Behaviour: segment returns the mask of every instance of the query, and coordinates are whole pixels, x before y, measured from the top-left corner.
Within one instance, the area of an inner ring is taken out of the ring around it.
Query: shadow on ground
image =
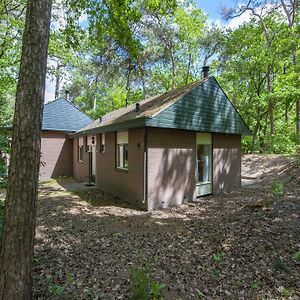
[[[163,291],[165,299],[198,299],[199,291],[205,295],[207,299],[285,299],[283,293],[290,293],[290,299],[298,299],[300,295],[300,262],[292,257],[299,250],[300,238],[299,218],[300,214],[300,180],[298,176],[289,182],[282,197],[273,196],[268,185],[258,186],[254,189],[244,188],[233,193],[201,199],[198,203],[192,203],[176,208],[149,212],[145,212],[119,206],[117,202],[99,202],[97,207],[82,199],[91,191],[84,191],[81,197],[67,191],[60,185],[55,182],[41,186],[39,203],[35,252],[34,282],[35,296],[40,299],[128,299],[130,271],[133,266],[139,266],[144,259],[149,266],[150,273],[153,279],[166,285]],[[63,287],[62,295],[58,295],[53,286]]]

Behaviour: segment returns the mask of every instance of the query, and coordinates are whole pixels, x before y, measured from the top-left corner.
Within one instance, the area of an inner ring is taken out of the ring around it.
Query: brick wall
[[[77,179],[86,182],[88,182],[89,176],[89,153],[85,151],[87,146],[86,141],[86,137],[84,137],[83,140],[84,141],[83,148],[83,162],[79,162],[78,159],[78,138],[74,138],[73,141],[73,158],[74,156],[73,165],[73,177]]]
[[[73,158],[72,147],[73,141],[68,138],[67,134],[62,132],[56,131],[43,131],[41,138],[41,161],[44,164],[40,166],[40,180],[46,180],[54,177],[63,176],[73,176],[72,164],[73,166]]]
[[[97,136],[97,150],[96,154],[97,166],[97,172],[96,176],[97,180],[97,185],[104,190],[119,194],[121,195],[123,201],[127,201],[136,206],[142,208],[146,208],[146,203],[143,203],[144,195],[144,128],[138,128],[136,129],[129,129],[128,134],[128,171],[124,171],[116,169],[116,132],[105,133],[105,153],[100,153],[100,136]]]
[[[219,134],[213,134],[213,193],[229,192],[240,187],[241,185],[241,135]]]
[[[191,131],[187,131],[170,129],[148,128],[148,209],[162,208],[179,205],[185,202],[195,199],[195,172],[196,152],[195,148],[196,140],[196,133]]]

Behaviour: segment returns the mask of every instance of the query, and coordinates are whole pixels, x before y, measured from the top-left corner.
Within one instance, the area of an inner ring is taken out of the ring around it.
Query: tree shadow
[[[299,201],[292,206],[285,206],[276,200],[274,205],[257,209],[250,208],[248,204],[268,194],[250,194],[244,189],[228,194],[200,199],[199,203],[190,203],[176,208],[150,212],[144,212],[132,209],[110,206],[93,207],[78,197],[54,186],[50,188],[50,192],[56,191],[56,196],[49,196],[47,189],[41,191],[38,206],[38,215],[35,251],[34,284],[35,294],[38,299],[92,299],[97,296],[102,299],[128,298],[130,270],[134,266],[140,266],[143,257],[149,266],[150,273],[156,281],[165,283],[166,287],[163,292],[166,299],[174,298],[193,299],[197,298],[196,289],[200,290],[213,299],[229,299],[225,291],[230,292],[230,299],[252,298],[255,296],[250,283],[259,281],[261,295],[278,296],[277,284],[290,287],[295,290],[300,279],[296,264],[291,258],[299,242],[300,230],[298,225],[299,211]],[[273,262],[279,255],[291,271],[291,276],[273,268]],[[49,292],[49,284],[64,286],[64,293],[59,296]],[[220,261],[216,261],[213,256],[223,253]],[[72,274],[74,280],[67,282],[68,274]],[[46,280],[47,274],[52,276],[51,283]],[[271,250],[265,249],[267,244],[271,244]],[[269,280],[271,276],[276,282]]]

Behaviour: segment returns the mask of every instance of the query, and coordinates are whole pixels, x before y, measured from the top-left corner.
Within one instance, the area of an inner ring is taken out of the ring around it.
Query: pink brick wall
[[[72,176],[73,172],[72,173],[73,158],[72,147],[73,141],[68,138],[67,134],[62,132],[56,131],[43,131],[41,138],[41,162],[43,162],[44,166],[42,164],[40,167],[40,180],[47,180],[54,177],[63,176]]]
[[[143,166],[144,162],[144,128],[139,128],[135,129],[129,129],[128,138],[128,171],[124,171],[116,169],[116,132],[105,133],[105,153],[100,153],[100,135],[97,136],[97,151],[96,155],[97,165],[97,172],[96,176],[97,180],[97,185],[104,190],[110,191],[121,195],[122,200],[130,202],[132,204],[141,208],[146,208],[146,203],[143,202],[144,198],[144,170]]]
[[[213,134],[213,193],[229,192],[240,187],[241,185],[241,135],[219,134]]]
[[[149,128],[148,131],[148,209],[161,208],[179,205],[185,202],[195,199],[195,159],[196,152],[195,148],[196,140],[196,133],[189,131],[167,129]]]
[[[79,162],[78,159],[78,138],[74,138],[73,141],[73,158],[74,156],[73,165],[73,177],[77,179],[86,182],[88,182],[89,174],[89,154],[86,150],[86,137],[83,137],[84,144],[83,147],[83,162]]]

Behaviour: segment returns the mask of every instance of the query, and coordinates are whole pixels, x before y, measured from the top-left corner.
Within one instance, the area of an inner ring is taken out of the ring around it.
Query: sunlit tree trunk
[[[38,186],[38,177],[40,158],[40,139],[44,97],[48,45],[50,25],[51,7],[51,0],[28,0],[20,69],[17,87],[15,111],[13,127],[12,150],[5,207],[4,230],[2,244],[0,275],[0,299],[5,300],[25,300],[32,299],[32,263],[36,215],[36,205]]]

